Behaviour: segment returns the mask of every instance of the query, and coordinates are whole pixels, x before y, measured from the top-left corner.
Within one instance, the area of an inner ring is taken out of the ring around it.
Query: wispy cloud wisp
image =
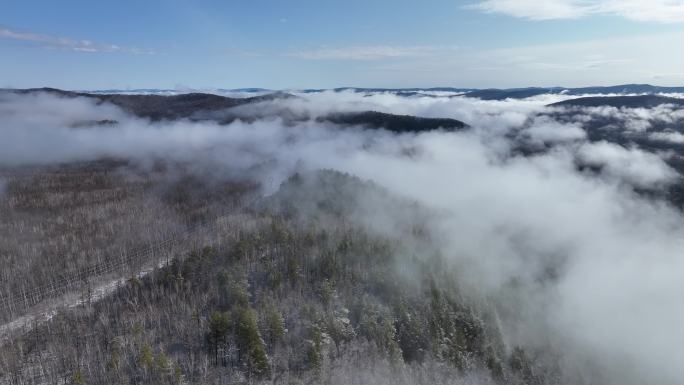
[[[483,0],[466,8],[482,11],[488,13],[496,13],[534,20],[576,19],[593,15],[609,15],[623,17],[634,21],[669,23],[684,22],[684,0],[546,0],[542,1],[534,0]]]
[[[22,32],[0,27],[0,38],[22,41],[38,45],[44,48],[76,52],[84,52],[91,53],[106,52],[110,53],[119,52],[135,54],[154,54],[155,52],[151,50],[132,47],[128,47],[112,44],[106,44],[98,43],[85,39],[80,40],[30,32]]]
[[[328,47],[290,52],[287,56],[303,59],[316,60],[375,60],[397,58],[407,58],[432,56],[441,52],[454,50],[454,47],[429,46],[402,46],[380,45],[372,46]]]

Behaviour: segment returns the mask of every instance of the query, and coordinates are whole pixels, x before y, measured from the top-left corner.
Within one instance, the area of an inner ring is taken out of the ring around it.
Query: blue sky
[[[259,0],[189,1],[173,0],[63,1],[0,0],[0,86],[23,87],[49,86],[72,89],[135,88],[226,88],[249,87],[282,88],[322,88],[342,86],[393,87],[457,86],[462,87],[573,86],[640,82],[667,85],[684,85],[684,54],[680,48],[684,39],[684,0],[385,0],[305,1]]]

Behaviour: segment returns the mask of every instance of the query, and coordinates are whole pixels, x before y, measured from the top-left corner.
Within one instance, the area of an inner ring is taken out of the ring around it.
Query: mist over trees
[[[36,92],[0,97],[0,260],[0,384],[224,383],[435,384],[676,384],[683,374],[675,351],[684,337],[679,293],[682,262],[681,149],[674,135],[681,132],[682,110],[672,104],[638,107],[548,105],[574,97],[566,94],[544,93],[518,99],[488,100],[453,95],[342,90],[306,93],[237,102],[202,95],[176,97],[168,108],[160,95],[129,107],[130,97]]]
[[[49,323],[28,328],[26,336],[10,342],[2,355],[3,372],[11,383],[22,380],[30,371],[13,361],[45,362],[32,373],[45,373],[53,382],[70,376],[74,382],[107,383],[149,382],[162,383],[214,383],[222,380],[333,383],[469,383],[461,377],[471,375],[480,383],[502,381],[517,383],[543,374],[532,371],[532,361],[521,348],[507,352],[491,309],[467,302],[441,256],[411,256],[395,241],[348,222],[349,195],[341,196],[332,192],[338,187],[363,194],[365,189],[374,189],[345,174],[326,172],[309,176],[324,192],[311,203],[320,208],[318,220],[298,212],[290,194],[299,194],[303,176],[295,176],[283,186],[283,196],[277,194],[248,217],[253,224],[236,223],[238,230],[219,234],[212,244],[176,259],[142,279],[133,278],[108,297],[55,316]],[[61,357],[59,361],[43,360],[51,356]]]

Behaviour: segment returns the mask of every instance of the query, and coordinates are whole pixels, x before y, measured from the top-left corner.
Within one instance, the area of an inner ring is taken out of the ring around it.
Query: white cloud
[[[438,53],[449,50],[454,48],[430,46],[401,46],[377,45],[375,46],[358,46],[331,48],[327,47],[310,50],[295,51],[287,54],[287,56],[304,59],[319,60],[373,60],[393,58],[404,58],[432,56]]]
[[[423,56],[405,57],[394,60],[356,62],[346,77],[346,83],[372,85],[378,87],[422,87],[452,85],[460,87],[487,88],[504,88],[538,86],[552,86],[575,87],[637,83],[646,83],[673,86],[684,83],[684,50],[672,49],[673,42],[684,41],[684,32],[676,30],[644,35],[548,44],[512,46],[489,49],[463,46],[456,49],[446,47],[426,52]]]
[[[677,132],[657,132],[649,135],[650,139],[664,142],[668,142],[676,144],[684,144],[684,134]]]
[[[83,99],[57,99],[49,95],[25,96],[0,100],[0,165],[43,163],[95,158],[105,155],[142,159],[155,157],[186,161],[199,168],[208,162],[219,175],[238,167],[256,176],[262,169],[273,187],[295,170],[331,168],[372,180],[391,191],[417,201],[440,213],[429,226],[435,234],[434,248],[440,248],[460,269],[460,281],[469,294],[478,289],[494,298],[503,291],[518,320],[506,319],[506,341],[512,344],[533,344],[547,341],[558,350],[547,356],[558,354],[577,365],[582,381],[560,378],[558,383],[632,384],[679,384],[684,374],[679,352],[684,341],[684,309],[681,305],[684,269],[682,254],[684,222],[681,213],[661,204],[637,198],[624,186],[626,182],[648,185],[666,182],[672,171],[655,155],[609,144],[561,143],[558,150],[539,155],[500,159],[510,146],[508,132],[525,127],[531,116],[545,110],[544,99],[492,102],[463,98],[399,97],[393,94],[322,93],[301,98],[271,101],[252,107],[259,110],[290,108],[320,116],[331,111],[372,110],[424,116],[448,116],[462,119],[476,127],[470,131],[393,135],[382,131],[342,130],[311,121],[287,127],[278,120],[259,120],[251,124],[239,122],[224,126],[184,121],[154,123],[127,116],[117,108]],[[577,156],[603,167],[608,176],[577,172],[575,161]],[[116,118],[121,124],[89,129],[73,128],[74,122]],[[572,127],[550,127],[535,133],[546,136],[570,129],[561,136],[580,137]],[[390,231],[392,227],[366,212],[365,224]],[[589,363],[605,372],[605,381],[593,380]],[[383,220],[401,220],[398,210],[385,210]],[[406,156],[406,148],[416,149],[413,156]],[[549,267],[557,277],[548,281]],[[539,119],[536,126],[553,123]]]
[[[535,20],[570,19],[574,19],[597,14],[618,16],[633,20],[640,21],[670,23],[684,21],[684,1],[680,0],[541,0],[485,0],[467,7],[489,13],[499,13],[517,17]]]
[[[597,8],[596,12],[602,13],[619,15],[633,20],[663,22],[667,23],[684,21],[684,1],[680,0],[604,0],[598,2]]]
[[[53,49],[77,52],[86,52],[90,53],[103,52],[120,52],[136,54],[153,54],[155,51],[130,47],[126,47],[113,44],[103,44],[84,39],[78,40],[67,38],[29,32],[20,32],[0,27],[0,38],[22,41],[39,45],[47,49]]]
[[[533,142],[547,143],[564,142],[569,142],[586,138],[586,133],[578,123],[564,124],[556,121],[551,118],[543,116],[535,119],[532,125],[523,132],[528,135]]]
[[[604,173],[612,175],[640,187],[647,188],[659,185],[667,184],[676,179],[677,173],[664,162],[659,156],[633,148],[627,149],[618,145],[606,142],[600,142],[598,143],[586,144],[581,147],[578,154],[580,159],[587,163],[594,165],[604,167]]]
[[[664,104],[651,108],[620,108],[607,106],[583,108],[576,109],[572,112],[576,112],[572,119],[576,121],[588,122],[594,119],[608,118],[616,120],[620,122],[616,128],[624,129],[636,133],[643,133],[652,128],[655,124],[660,125],[664,124],[667,125],[680,124],[684,119],[684,110],[672,105]]]
[[[468,7],[490,13],[501,13],[517,17],[535,20],[564,19],[571,19],[583,17],[588,13],[589,9],[585,1],[571,0],[486,0]]]

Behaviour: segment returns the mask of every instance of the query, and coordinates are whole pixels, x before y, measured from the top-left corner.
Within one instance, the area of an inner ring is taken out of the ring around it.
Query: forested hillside
[[[95,384],[134,383],[187,384],[260,383],[306,384],[429,383],[441,384],[470,383],[553,383],[550,371],[535,364],[533,353],[503,343],[495,308],[463,297],[449,265],[440,255],[405,249],[405,242],[382,235],[354,221],[350,209],[358,205],[361,194],[399,201],[375,186],[343,174],[326,172],[306,176],[294,175],[274,196],[252,207],[241,209],[240,219],[223,228],[203,246],[140,279],[132,277],[111,296],[60,312],[47,323],[31,326],[25,336],[4,345],[0,357],[0,380],[10,384],[48,383]],[[424,237],[417,223],[411,237]],[[417,217],[421,209],[413,206]]]
[[[676,354],[681,339],[679,282],[682,274],[683,110],[672,104],[603,106],[608,97],[595,98],[597,106],[548,106],[573,96],[554,92],[524,99],[486,100],[435,92],[400,95],[391,92],[327,91],[274,96],[189,94],[170,96],[8,90],[0,93],[0,353],[0,385],[77,384],[469,384],[678,385],[683,375]],[[624,96],[637,104],[657,97]]]
[[[0,322],[6,322],[23,314],[25,307],[35,305],[29,294],[39,288],[55,296],[64,294],[59,286],[70,280],[75,287],[88,283],[84,279],[92,279],[92,273],[82,274],[85,270],[121,260],[126,255],[131,255],[183,233],[199,221],[236,205],[251,185],[240,182],[226,182],[207,186],[207,181],[177,170],[171,173],[161,167],[155,170],[137,170],[121,160],[104,160],[49,167],[14,169],[3,171],[8,185],[0,202],[0,262],[3,267],[0,272]],[[137,261],[126,269],[114,271],[115,275],[129,274],[150,259]]]

